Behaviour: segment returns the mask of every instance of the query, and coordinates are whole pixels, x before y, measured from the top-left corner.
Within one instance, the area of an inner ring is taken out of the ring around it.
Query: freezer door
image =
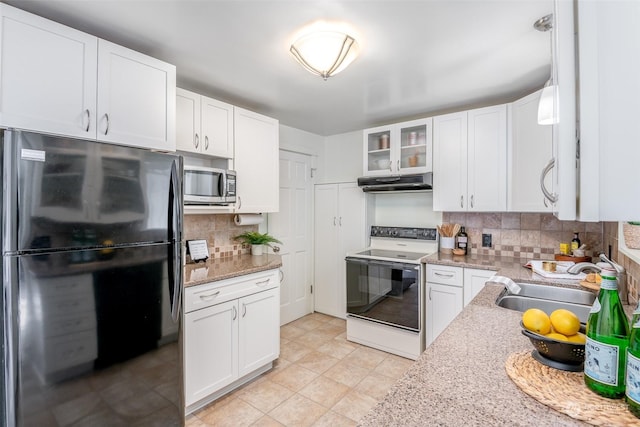
[[[8,388],[13,406],[15,426],[99,425],[150,425],[179,426],[183,424],[182,379],[181,319],[174,320],[171,307],[172,290],[167,256],[172,250],[170,243],[150,246],[112,249],[109,259],[104,259],[104,250],[88,250],[68,253],[62,252],[5,258],[6,262],[13,264],[16,276],[11,282],[10,293],[15,301],[10,308],[13,330],[10,359],[13,370]],[[71,258],[92,258],[91,262],[69,264]]]
[[[181,160],[179,156],[95,142],[16,131],[5,131],[3,167],[6,185],[14,186],[14,191],[5,196],[5,234],[10,239],[5,245],[5,253],[38,251],[63,248],[79,248],[170,241],[175,239],[170,226],[172,203],[182,206],[181,191],[177,200],[171,193],[172,170],[181,170]]]

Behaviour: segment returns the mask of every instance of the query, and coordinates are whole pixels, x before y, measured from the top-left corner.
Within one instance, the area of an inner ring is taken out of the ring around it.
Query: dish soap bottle
[[[619,398],[625,395],[625,383],[626,353],[629,342],[629,327],[627,317],[623,310],[618,292],[616,272],[612,268],[603,267],[601,272],[602,280],[601,287],[597,297],[594,302],[589,315],[586,330],[585,360],[584,367],[584,380],[587,387],[599,395],[609,398]]]
[[[574,232],[574,236],[572,240],[571,239],[570,248],[570,249],[573,254],[573,251],[578,249],[581,245],[581,242],[578,236],[579,233],[578,232]]]
[[[640,302],[633,314],[631,325],[631,332],[627,354],[626,377],[626,391],[625,393],[629,411],[640,419]]]
[[[457,235],[457,242],[456,247],[464,250],[464,255],[467,255],[468,241],[468,237],[464,226],[462,226],[458,234]]]

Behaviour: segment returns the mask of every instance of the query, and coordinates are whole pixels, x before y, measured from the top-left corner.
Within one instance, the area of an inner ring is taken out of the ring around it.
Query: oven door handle
[[[395,269],[403,269],[401,270],[410,269],[414,269],[418,270],[420,266],[418,265],[406,263],[380,260],[375,259],[352,257],[351,256],[344,259],[348,262],[355,263],[366,265],[375,265],[389,267]]]

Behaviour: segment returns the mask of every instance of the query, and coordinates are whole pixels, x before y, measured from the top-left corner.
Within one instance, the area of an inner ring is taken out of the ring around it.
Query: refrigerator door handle
[[[5,256],[3,260],[4,268],[4,283],[3,287],[4,299],[4,312],[3,317],[4,337],[4,357],[5,363],[3,369],[5,398],[3,404],[4,419],[0,421],[4,426],[11,427],[15,427],[17,422],[16,403],[16,395],[18,388],[18,377],[17,375],[19,367],[18,342],[19,334],[17,319],[17,312],[18,304],[17,300],[18,272],[18,258],[14,256]]]
[[[20,142],[21,134],[17,131],[4,131],[4,140],[2,160],[2,176],[4,188],[2,196],[2,247],[0,249],[4,254],[11,253],[15,253],[18,249],[17,225],[18,199],[18,170]]]
[[[172,241],[172,272],[169,285],[170,287],[172,298],[171,312],[173,320],[177,323],[179,319],[182,289],[182,257],[181,236],[180,231],[182,228],[182,191],[181,183],[182,169],[182,158],[179,158],[172,163],[169,199],[169,226],[170,238]]]

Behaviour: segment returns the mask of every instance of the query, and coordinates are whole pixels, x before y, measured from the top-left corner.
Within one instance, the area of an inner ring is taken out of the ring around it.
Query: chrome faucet
[[[567,269],[567,273],[572,274],[578,274],[586,270],[592,270],[596,272],[601,272],[602,268],[593,263],[585,262],[581,262],[571,266]],[[602,253],[599,257],[601,261],[605,262],[611,265],[619,279],[622,279],[625,271],[623,267],[616,263],[612,261]]]

